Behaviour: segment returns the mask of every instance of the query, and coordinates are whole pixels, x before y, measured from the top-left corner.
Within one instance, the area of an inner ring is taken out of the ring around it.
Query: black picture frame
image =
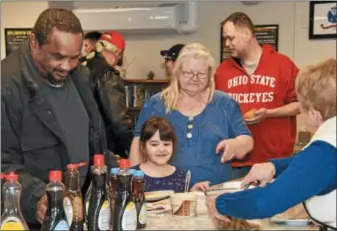
[[[22,42],[23,41],[27,39],[32,30],[31,28],[4,28],[5,42],[5,47],[6,55],[7,57],[10,53],[19,48],[19,47]]]
[[[333,7],[337,13],[337,1],[310,1],[309,10],[309,39],[336,39],[337,37],[337,15],[333,16],[332,11]],[[325,29],[327,33],[322,33]],[[319,10],[315,9],[319,7]],[[322,11],[324,10],[328,12],[326,12]],[[326,10],[329,9],[330,7],[330,10]],[[326,19],[322,19],[325,18],[326,16]]]
[[[258,41],[261,45],[266,44],[272,44],[274,47],[276,51],[278,51],[279,45],[279,25],[277,24],[262,24],[260,25],[254,25],[256,37]],[[228,52],[224,46],[224,40],[222,34],[222,24],[220,27],[220,63],[227,59],[229,55]]]

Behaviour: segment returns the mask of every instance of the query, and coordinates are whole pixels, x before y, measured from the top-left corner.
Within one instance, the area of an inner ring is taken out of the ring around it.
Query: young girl
[[[170,190],[177,192],[185,192],[185,185],[190,183],[186,179],[187,175],[187,171],[168,164],[171,159],[172,158],[177,145],[177,139],[173,128],[167,119],[160,117],[153,117],[146,121],[145,121],[142,127],[140,137],[140,151],[144,160],[142,164],[132,167],[135,169],[144,171],[145,177],[145,191]],[[188,189],[191,191],[205,191],[209,186],[209,182],[201,182],[196,184],[191,188]]]

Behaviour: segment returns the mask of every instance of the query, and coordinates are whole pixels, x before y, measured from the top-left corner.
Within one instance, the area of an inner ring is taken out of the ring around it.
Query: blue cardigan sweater
[[[234,193],[229,193],[221,195],[216,199],[216,207],[220,214],[246,219],[261,219],[271,217],[288,209],[306,200],[315,195],[323,195],[337,188],[337,157],[336,148],[328,142],[318,140],[313,142],[306,148],[293,157],[281,159],[276,159],[272,161],[276,170],[275,182],[269,184],[265,187],[259,187]]]

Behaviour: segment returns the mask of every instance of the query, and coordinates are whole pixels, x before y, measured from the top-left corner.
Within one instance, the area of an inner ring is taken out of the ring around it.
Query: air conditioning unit
[[[197,31],[197,2],[193,1],[183,3],[179,3],[175,5],[167,6],[143,7],[100,9],[72,9],[81,22],[84,31],[98,30],[100,31],[111,30],[115,30],[126,33],[154,33],[167,32],[190,33]]]

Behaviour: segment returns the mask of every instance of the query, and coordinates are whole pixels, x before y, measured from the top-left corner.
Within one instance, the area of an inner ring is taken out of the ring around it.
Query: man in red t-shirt
[[[254,26],[250,18],[245,13],[237,12],[230,15],[223,23],[223,34],[225,46],[229,49],[232,56],[220,64],[215,74],[215,78],[216,88],[227,93],[239,103],[243,115],[252,110],[254,110],[250,118],[245,120],[254,138],[254,150],[243,159],[233,161],[233,179],[245,176],[249,171],[253,164],[258,163],[265,162],[272,158],[286,157],[291,155],[294,147],[296,136],[296,116],[300,111],[294,86],[298,70],[295,64],[286,56],[276,52],[272,45],[260,45],[255,37]]]

